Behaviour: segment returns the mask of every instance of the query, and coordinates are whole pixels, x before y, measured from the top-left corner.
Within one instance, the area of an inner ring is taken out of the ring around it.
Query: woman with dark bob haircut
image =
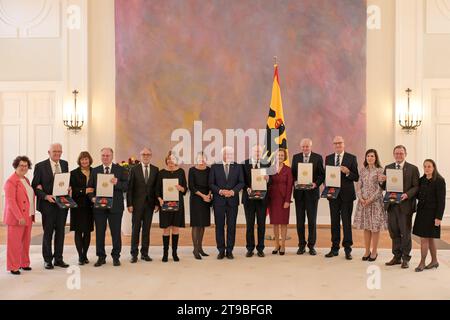
[[[80,153],[77,162],[79,167],[71,171],[70,183],[72,190],[72,197],[77,204],[77,208],[72,208],[70,214],[70,230],[75,232],[75,243],[79,258],[79,265],[89,264],[89,261],[87,255],[91,239],[91,233],[94,229],[94,223],[92,203],[87,196],[88,193],[94,191],[86,187],[91,173],[93,160],[89,152],[84,151]]]
[[[14,275],[21,275],[20,270],[31,271],[29,254],[32,223],[34,222],[35,208],[35,194],[26,175],[31,168],[32,164],[28,157],[24,156],[19,156],[13,160],[13,167],[15,171],[7,180],[4,186],[5,194],[5,207],[3,220],[7,227],[7,271]]]

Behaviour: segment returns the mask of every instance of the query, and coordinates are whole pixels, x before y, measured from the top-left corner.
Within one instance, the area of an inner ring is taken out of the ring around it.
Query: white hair
[[[302,138],[300,145],[302,146],[306,143],[308,143],[311,147],[313,143],[312,140],[313,139],[308,138],[304,138],[303,140]]]

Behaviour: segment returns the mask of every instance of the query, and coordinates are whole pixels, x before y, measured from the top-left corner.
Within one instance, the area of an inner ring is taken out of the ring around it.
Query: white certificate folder
[[[326,166],[326,178],[325,183],[326,187],[331,187],[340,188],[341,186],[341,171],[340,167],[332,166]]]
[[[297,183],[300,185],[309,185],[313,183],[313,164],[311,163],[298,163],[298,168],[297,175],[298,173]]]
[[[163,200],[166,201],[179,201],[179,192],[176,187],[179,184],[178,179],[163,179]]]
[[[114,174],[98,174],[97,177],[96,196],[99,197],[104,197],[111,198],[113,197],[114,187],[113,183],[110,181],[114,178]]]
[[[251,189],[257,191],[266,191],[267,189],[267,185],[266,181],[263,177],[267,174],[265,169],[251,169]]]
[[[65,196],[69,194],[70,178],[70,173],[59,173],[54,175],[54,179],[53,190],[52,195],[56,197],[57,196]]]
[[[402,170],[392,169],[386,169],[386,191],[388,192],[392,192],[403,193],[403,172]]]

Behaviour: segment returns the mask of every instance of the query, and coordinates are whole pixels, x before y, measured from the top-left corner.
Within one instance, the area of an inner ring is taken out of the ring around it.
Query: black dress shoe
[[[26,271],[30,271],[33,269],[30,267],[21,267],[22,270]]]
[[[88,258],[85,257],[84,259],[84,263],[87,264],[89,264],[90,260],[89,262]]]
[[[246,257],[252,257],[254,254],[254,252],[249,250],[248,252],[247,250]]]
[[[297,255],[302,255],[306,252],[305,247],[301,246],[303,247],[299,247],[299,249],[297,251]]]
[[[132,256],[130,260],[130,263],[137,263],[138,258],[136,257],[138,256]]]
[[[258,251],[257,254],[258,257],[265,257],[265,255],[263,251]]]
[[[317,251],[313,248],[310,248],[309,250],[309,254],[313,256],[317,255]]]
[[[208,254],[207,253],[202,250],[204,249],[200,249],[199,251],[200,255],[206,257],[210,255]]]
[[[120,266],[121,264],[119,259],[117,258],[115,259],[113,259],[113,266]]]
[[[146,262],[151,262],[152,260],[150,256],[148,255],[142,255],[141,258],[141,260],[148,261]]]
[[[409,262],[405,260],[404,259],[401,265],[401,268],[404,269],[408,269],[409,267]]]
[[[401,264],[401,259],[394,257],[394,258],[390,260],[391,261],[385,263],[386,266],[392,266],[396,265]]]
[[[194,250],[193,253],[193,254],[195,258],[195,259],[200,260],[202,259],[202,257],[199,252],[198,250]]]
[[[78,266],[79,265],[81,266],[85,264],[85,260],[81,258],[80,258],[78,262]]]
[[[54,266],[57,266],[63,268],[68,268],[69,266],[69,264],[67,264],[62,260],[58,261],[56,261],[54,262]]]
[[[54,269],[54,267],[52,263],[50,262],[45,262],[44,264],[44,268],[48,270]]]
[[[230,260],[234,259],[234,254],[233,256],[232,252],[228,252],[226,255],[227,259],[231,259]]]
[[[223,252],[219,252],[218,256],[217,257],[218,260],[220,260],[224,259],[225,255],[225,253]]]
[[[351,254],[352,253],[346,253],[345,256],[346,260],[352,260],[353,258]]]
[[[331,258],[339,255],[339,252],[338,251],[334,251],[332,250],[324,256],[327,258]]]
[[[99,267],[105,264],[106,264],[106,259],[103,257],[99,257],[97,261],[94,265],[94,267]]]
[[[14,275],[19,275],[22,273],[18,270],[14,271],[12,270],[9,272]]]

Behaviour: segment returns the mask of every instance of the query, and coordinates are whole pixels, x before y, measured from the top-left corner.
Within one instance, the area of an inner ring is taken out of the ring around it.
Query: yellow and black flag
[[[286,129],[285,124],[282,103],[280,86],[278,69],[278,65],[276,63],[274,66],[274,77],[272,90],[272,94],[269,113],[267,121],[266,134],[266,156],[273,162],[272,156],[271,156],[273,152],[280,148],[288,150]],[[289,164],[289,155],[284,163]]]

